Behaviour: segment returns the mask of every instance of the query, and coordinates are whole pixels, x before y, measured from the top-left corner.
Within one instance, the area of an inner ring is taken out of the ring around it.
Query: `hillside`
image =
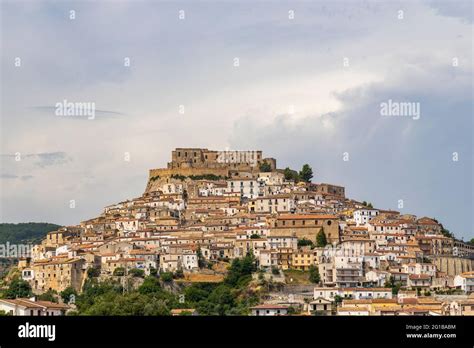
[[[16,224],[12,223],[0,223],[0,244],[5,244],[7,241],[11,244],[34,244],[40,242],[45,236],[48,232],[56,230],[62,226],[54,224],[48,223],[38,223],[30,222],[28,223],[20,223]]]

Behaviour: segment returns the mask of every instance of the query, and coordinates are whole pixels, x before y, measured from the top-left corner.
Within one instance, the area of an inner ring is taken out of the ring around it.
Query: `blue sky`
[[[279,166],[299,168],[304,163],[311,164],[316,174],[314,181],[345,185],[348,197],[373,202],[377,207],[436,218],[459,237],[473,238],[473,146],[472,3],[468,1],[290,1],[192,1],[171,2],[149,1],[90,1],[86,2],[2,1],[1,120],[1,222],[41,221],[74,224],[99,214],[103,206],[140,195],[145,187],[148,169],[165,166],[174,147],[194,146],[216,149],[262,149],[266,155],[277,158]],[[99,111],[93,120],[54,116],[54,105],[62,100],[94,102]],[[380,104],[389,100],[420,103],[421,118],[380,116]],[[179,10],[185,10],[185,20],[179,19]],[[70,199],[77,201],[74,210],[69,207]],[[130,58],[130,67],[124,67],[124,58]],[[16,67],[14,58],[21,58],[21,66]],[[21,153],[21,161],[14,161],[16,152]],[[124,152],[130,153],[130,161],[124,161]],[[76,19],[69,19],[71,9],[75,11]],[[349,153],[349,161],[343,161],[343,153]],[[404,201],[403,209],[398,209],[398,200]],[[459,161],[453,161],[453,152],[458,154]],[[234,66],[234,58],[239,58],[239,67]],[[179,105],[184,105],[184,114],[179,113]]]

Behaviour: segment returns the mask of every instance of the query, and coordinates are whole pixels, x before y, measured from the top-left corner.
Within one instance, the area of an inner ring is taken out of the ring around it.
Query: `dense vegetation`
[[[298,247],[310,246],[308,247],[312,248],[314,247],[314,243],[311,240],[304,238],[300,239],[298,239],[297,244]]]
[[[18,276],[15,276],[11,281],[7,289],[2,293],[0,297],[10,299],[14,299],[18,297],[27,298],[31,296],[32,295],[32,291],[31,287],[27,281],[23,280]]]
[[[303,168],[298,172],[287,167],[284,170],[284,174],[285,180],[287,180],[297,182],[303,181],[309,183],[310,183],[312,178],[313,178],[313,171],[310,165],[309,164],[305,164],[301,167]]]
[[[192,308],[197,310],[200,315],[248,315],[249,307],[259,302],[258,294],[248,286],[252,278],[251,274],[257,270],[254,256],[250,254],[241,259],[235,259],[230,266],[226,277],[222,283],[197,283],[179,288],[177,284],[173,284],[173,274],[163,273],[159,276],[147,276],[137,289],[125,292],[123,287],[118,281],[110,280],[101,282],[96,278],[87,279],[82,293],[78,295],[71,289],[67,289],[60,294],[67,303],[74,293],[77,310],[71,314],[80,315],[170,315],[171,309],[184,308]],[[181,290],[176,291],[175,286]]]
[[[45,236],[49,232],[54,231],[60,228],[61,226],[55,224],[45,223],[36,223],[30,222],[28,223],[20,223],[16,224],[10,223],[0,223],[0,244],[5,244],[7,241],[11,244],[34,244],[40,242]]]

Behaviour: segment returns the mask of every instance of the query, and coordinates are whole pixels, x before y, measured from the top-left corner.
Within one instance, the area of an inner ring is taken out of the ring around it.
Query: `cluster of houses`
[[[465,314],[474,311],[473,299],[468,297],[474,290],[474,245],[457,240],[448,234],[440,223],[434,219],[374,208],[369,204],[346,198],[344,187],[331,184],[296,181],[277,168],[275,159],[263,159],[259,150],[253,155],[227,156],[224,163],[218,162],[221,154],[205,149],[179,148],[174,150],[168,168],[151,170],[147,188],[142,196],[105,207],[101,215],[75,226],[67,226],[49,233],[41,244],[35,245],[29,258],[20,260],[19,265],[23,278],[29,282],[36,293],[54,290],[59,292],[69,287],[80,291],[91,269],[102,277],[112,277],[119,270],[126,274],[135,269],[143,270],[144,274],[181,271],[185,274],[196,274],[210,271],[206,265],[219,261],[228,261],[253,253],[259,268],[267,271],[292,269],[304,271],[317,268],[321,281],[314,290],[314,298],[304,307],[308,311],[333,312],[337,303],[337,314],[356,315],[409,314]],[[290,307],[279,304],[263,304],[252,309],[253,315],[285,315]],[[424,294],[453,290],[465,297],[448,304]],[[399,286],[398,295],[392,295],[392,286]]]

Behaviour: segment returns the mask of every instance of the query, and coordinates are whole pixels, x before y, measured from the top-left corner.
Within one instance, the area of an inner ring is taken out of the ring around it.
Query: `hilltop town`
[[[139,197],[107,206],[99,216],[49,233],[41,243],[34,246],[30,257],[21,259],[18,266],[22,279],[29,283],[34,293],[73,291],[80,294],[87,280],[93,277],[102,280],[112,279],[123,283],[126,279],[153,277],[186,285],[200,283],[218,283],[224,280],[233,261],[251,255],[255,267],[249,284],[260,289],[266,283],[266,289],[254,304],[245,309],[251,315],[317,314],[322,315],[474,315],[474,245],[457,239],[434,218],[416,216],[378,207],[346,197],[345,188],[336,184],[312,182],[312,168],[306,164],[300,171],[278,168],[276,158],[264,158],[261,151],[214,151],[198,148],[176,148],[166,168],[151,169],[144,193]],[[39,306],[33,299],[0,299],[0,310],[17,313],[17,309]],[[196,309],[174,308],[174,315],[186,310],[193,314],[202,314]]]

